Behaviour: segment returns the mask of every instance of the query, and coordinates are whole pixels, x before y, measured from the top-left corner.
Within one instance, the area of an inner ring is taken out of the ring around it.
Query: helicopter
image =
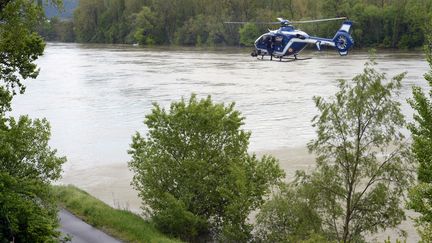
[[[251,54],[251,56],[256,57],[261,56],[261,60],[266,56],[270,56],[270,60],[273,60],[273,57],[277,58],[281,61],[284,59],[292,59],[293,56],[295,60],[306,60],[304,59],[298,59],[298,54],[309,44],[314,44],[319,52],[321,50],[321,46],[327,46],[334,47],[341,56],[346,56],[350,48],[354,45],[354,41],[350,33],[353,22],[344,17],[340,17],[334,18],[313,20],[295,21],[291,21],[281,18],[277,18],[278,22],[257,22],[254,24],[280,24],[280,28],[276,30],[268,30],[268,33],[262,34],[254,43],[255,48]],[[340,28],[332,39],[312,36],[309,35],[305,32],[297,29],[292,25],[294,24],[312,23],[330,21],[334,21],[336,20],[345,20]],[[228,24],[244,24],[249,22],[224,22]]]

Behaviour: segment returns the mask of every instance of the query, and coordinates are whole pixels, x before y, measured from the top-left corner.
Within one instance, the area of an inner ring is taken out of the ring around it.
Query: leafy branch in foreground
[[[408,207],[421,214],[421,216],[416,220],[419,226],[418,230],[424,242],[432,242],[432,90],[429,91],[429,98],[420,87],[413,87],[413,98],[409,99],[408,102],[415,111],[414,117],[414,122],[408,125],[413,138],[412,150],[414,155],[419,164],[417,171],[419,184],[414,187],[410,190]],[[425,74],[425,78],[431,88],[432,86],[432,38],[431,34],[428,38],[428,45],[425,46],[425,50],[427,55],[427,60],[430,66],[429,72]]]
[[[50,182],[60,178],[62,164],[67,160],[63,157],[57,157],[57,151],[48,145],[51,133],[49,123],[45,119],[39,120],[32,120],[25,115],[17,119],[7,116],[7,112],[11,111],[12,98],[17,92],[24,93],[25,89],[22,80],[30,78],[36,78],[39,72],[34,61],[43,54],[44,44],[41,37],[34,32],[34,28],[42,17],[42,8],[35,1],[19,0],[0,0],[0,242],[58,242],[60,234],[58,230],[57,205],[51,193]],[[60,4],[60,0],[53,0],[53,2]]]
[[[57,212],[57,205],[51,193],[50,182],[60,178],[62,165],[67,160],[63,157],[57,157],[55,149],[51,149],[48,144],[50,136],[50,127],[46,120],[32,120],[25,116],[21,117],[17,120],[0,116],[0,241],[31,242],[55,242],[59,238]]]

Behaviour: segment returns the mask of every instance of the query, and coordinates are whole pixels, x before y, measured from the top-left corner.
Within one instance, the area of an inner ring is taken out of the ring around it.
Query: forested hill
[[[347,16],[355,22],[353,35],[356,42],[356,47],[412,48],[421,46],[424,41],[424,27],[432,17],[432,0],[277,0],[128,0],[80,0],[74,15],[73,24],[53,23],[58,26],[47,26],[52,29],[60,30],[70,35],[73,31],[73,40],[79,42],[117,43],[164,44],[195,45],[240,45],[239,26],[224,24],[225,21],[274,21],[276,17],[284,17],[292,20],[326,18],[341,16]],[[341,24],[340,22],[302,25],[297,27],[313,35],[332,37]],[[278,26],[257,26],[241,33],[255,37],[268,28],[274,28]],[[242,38],[243,44],[252,41],[246,37]],[[56,36],[59,40],[63,38],[61,34]],[[69,32],[63,28],[70,28]]]

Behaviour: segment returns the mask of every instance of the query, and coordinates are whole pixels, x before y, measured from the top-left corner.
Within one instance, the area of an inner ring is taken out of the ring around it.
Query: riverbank
[[[130,184],[133,174],[128,168],[126,162],[121,164],[114,164],[96,168],[77,170],[72,170],[63,175],[62,183],[75,185],[99,199],[115,208],[129,210],[135,213],[140,213],[141,200],[138,198],[137,193]],[[297,170],[302,170],[309,171],[313,169],[315,165],[314,155],[309,153],[305,145],[304,147],[285,148],[279,149],[260,151],[255,151],[259,157],[265,154],[272,155],[279,159],[280,165],[287,175],[286,180],[288,182],[293,180]],[[403,221],[399,227],[408,233],[407,242],[418,242],[420,239],[415,229],[413,220],[411,218],[417,216],[411,211],[407,211],[407,220]],[[368,237],[369,242],[383,242],[390,236],[393,240],[397,238],[402,238],[398,234],[397,230],[391,229]]]
[[[141,201],[138,197],[137,193],[130,184],[133,174],[128,168],[126,162],[119,164],[114,164],[82,169],[72,169],[64,173],[61,183],[65,185],[72,184],[82,189],[106,203],[116,208],[126,209],[136,213],[140,212]],[[286,180],[290,181],[294,178],[296,170],[311,170],[314,166],[314,159],[313,155],[309,154],[306,147],[290,148],[273,150],[259,151],[255,152],[259,157],[265,154],[272,155],[279,159],[280,165],[287,175]]]
[[[139,50],[141,49],[146,50],[157,50],[166,52],[167,51],[184,51],[203,52],[242,53],[249,54],[255,48],[253,45],[249,46],[235,45],[200,45],[196,46],[186,45],[178,45],[174,44],[166,45],[161,44],[159,45],[139,45],[128,43],[103,43],[81,42],[71,42],[51,41],[47,41],[47,45],[79,45],[84,46],[88,48],[107,48],[120,49],[129,48]],[[409,52],[423,54],[423,46],[416,47],[412,48],[391,48],[376,46],[371,46],[369,47],[354,47],[349,51],[368,53],[370,49],[375,49],[377,53],[404,53]],[[314,53],[314,52],[319,53],[314,46],[310,46],[303,51],[307,54]],[[323,46],[321,51],[333,53],[336,52],[334,48]],[[250,57],[249,55],[246,56]]]
[[[87,193],[73,186],[55,186],[54,190],[61,207],[62,207],[73,213],[73,214],[87,223],[125,242],[155,242],[168,243],[181,242],[170,238],[169,238],[158,231],[153,225],[134,213],[125,210],[115,209],[111,207]]]

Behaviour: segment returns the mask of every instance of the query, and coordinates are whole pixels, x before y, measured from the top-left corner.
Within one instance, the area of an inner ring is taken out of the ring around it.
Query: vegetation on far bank
[[[121,240],[128,242],[180,242],[180,241],[166,237],[156,229],[153,224],[145,220],[141,217],[127,210],[115,209],[109,206],[103,202],[90,195],[86,192],[73,186],[69,185],[70,186],[53,186],[54,193],[59,202],[60,206],[66,209],[89,224],[104,231],[113,236]]]
[[[72,20],[65,21],[55,18],[41,26],[40,32],[48,41],[59,41],[103,43],[137,43],[145,45],[153,45],[170,44],[199,46],[204,45],[220,45],[237,46],[241,44],[251,45],[255,39],[270,28],[275,29],[278,25],[260,25],[246,26],[224,24],[225,21],[252,21],[263,22],[275,21],[275,17],[282,17],[293,20],[327,18],[341,16],[345,16],[354,21],[353,34],[355,41],[355,48],[363,47],[400,48],[413,48],[422,46],[425,39],[425,27],[432,15],[432,1],[426,0],[274,0],[233,0],[223,1],[201,0],[171,0],[167,1],[141,0],[80,0]],[[332,38],[342,22],[332,22],[300,25],[296,26],[312,35]]]

